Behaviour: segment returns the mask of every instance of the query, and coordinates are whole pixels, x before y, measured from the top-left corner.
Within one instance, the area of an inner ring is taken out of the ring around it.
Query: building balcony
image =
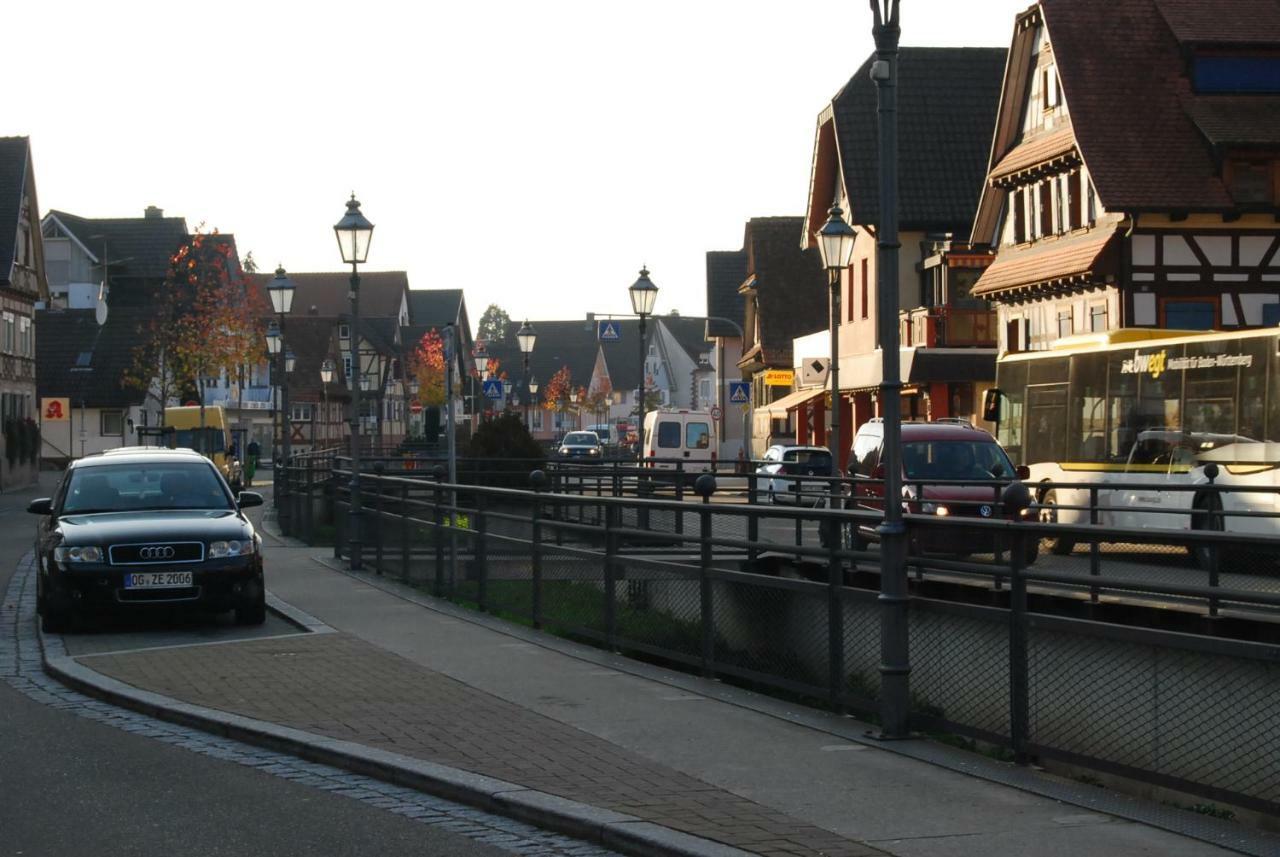
[[[997,346],[997,318],[995,310],[938,306],[917,308],[900,313],[900,342],[903,347],[982,347],[993,348]]]

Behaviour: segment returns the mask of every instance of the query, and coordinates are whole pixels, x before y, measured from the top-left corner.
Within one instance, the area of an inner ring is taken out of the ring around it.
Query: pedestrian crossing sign
[[[598,340],[602,342],[615,342],[620,341],[620,327],[618,322],[614,320],[600,320],[598,323]]]
[[[729,403],[747,405],[750,400],[750,386],[749,382],[743,381],[734,381],[729,383]]]
[[[495,379],[488,379],[483,382],[483,393],[485,397],[489,399],[498,400],[503,397],[503,385],[501,380]]]

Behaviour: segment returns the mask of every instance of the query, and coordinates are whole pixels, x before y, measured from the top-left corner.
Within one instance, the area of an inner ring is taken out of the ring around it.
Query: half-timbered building
[[[996,259],[974,286],[974,294],[998,302],[1000,349],[1005,352],[1044,349],[1060,337],[1125,327],[1146,327],[1182,330],[1239,329],[1280,323],[1280,20],[1280,6],[1268,0],[1238,0],[1225,15],[1214,5],[1178,0],[1042,0],[1016,18],[983,194],[971,240],[997,249]]]

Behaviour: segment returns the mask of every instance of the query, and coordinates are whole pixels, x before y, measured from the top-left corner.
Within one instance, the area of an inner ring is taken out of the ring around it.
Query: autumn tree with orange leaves
[[[418,382],[419,390],[416,399],[425,406],[442,406],[445,401],[445,369],[444,342],[439,332],[433,329],[426,332],[419,341],[409,358],[409,371]]]
[[[236,257],[232,242],[218,234],[197,231],[171,256],[165,282],[153,299],[153,315],[140,331],[128,377],[134,386],[153,390],[163,405],[174,399],[198,398],[204,426],[204,395],[206,382],[224,375],[232,383],[242,382],[249,367],[265,361],[266,300],[261,291],[251,288]]]
[[[542,395],[545,401],[550,404],[554,411],[561,413],[566,409],[572,386],[572,379],[570,370],[568,366],[562,366],[541,389]]]

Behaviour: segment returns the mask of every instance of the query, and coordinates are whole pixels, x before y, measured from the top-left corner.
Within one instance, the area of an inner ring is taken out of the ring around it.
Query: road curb
[[[748,857],[750,852],[655,824],[643,819],[527,788],[510,782],[402,755],[181,701],[127,684],[94,671],[65,654],[60,636],[46,635],[37,627],[44,671],[64,685],[94,698],[162,720],[406,787],[639,857]]]

